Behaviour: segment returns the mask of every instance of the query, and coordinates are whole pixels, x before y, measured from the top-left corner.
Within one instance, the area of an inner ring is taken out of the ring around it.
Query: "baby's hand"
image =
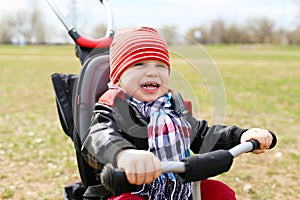
[[[242,134],[240,141],[242,143],[247,141],[248,140],[254,139],[258,141],[260,144],[260,149],[255,150],[252,152],[258,154],[266,152],[265,151],[265,149],[269,149],[272,143],[273,138],[271,133],[268,131],[263,129],[257,128],[251,128]]]
[[[116,159],[118,167],[119,168],[124,170],[128,181],[131,184],[139,185],[144,184],[148,184],[159,177],[161,173],[161,166],[160,161],[153,153],[146,151],[142,150],[129,149],[121,151],[118,155]]]

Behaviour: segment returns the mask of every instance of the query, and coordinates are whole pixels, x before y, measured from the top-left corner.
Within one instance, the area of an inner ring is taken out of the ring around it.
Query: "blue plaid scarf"
[[[146,117],[151,119],[148,125],[148,139],[149,151],[153,153],[162,161],[179,161],[186,157],[190,156],[189,150],[191,129],[190,124],[181,117],[176,111],[172,110],[170,101],[171,97],[171,93],[168,93],[153,102],[141,102],[131,97],[129,101]],[[138,192],[139,195],[147,195],[149,200],[156,199],[154,200],[163,199],[187,199],[191,194],[192,187],[191,183],[183,183],[176,177],[174,173],[167,173],[162,175],[150,184],[144,186],[143,190]]]

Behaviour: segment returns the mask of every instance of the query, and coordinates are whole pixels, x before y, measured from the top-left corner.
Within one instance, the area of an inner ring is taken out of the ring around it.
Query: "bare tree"
[[[39,43],[41,44],[46,43],[46,25],[44,20],[43,19],[43,15],[39,7],[35,4],[36,5],[32,11],[31,15],[30,13],[29,21],[30,29],[27,33],[27,41],[29,41],[32,43]]]
[[[292,31],[288,34],[288,39],[290,44],[297,45],[299,45],[300,43],[300,28],[299,26],[296,30]]]
[[[242,34],[240,29],[234,24],[232,24],[227,27],[226,28],[223,32],[222,37],[222,41],[225,43],[242,43],[243,41],[243,34]]]
[[[225,23],[222,19],[218,19],[214,21],[213,21],[211,26],[210,33],[210,41],[213,43],[221,43],[222,41],[222,34],[224,33],[225,27]]]
[[[4,27],[6,27],[6,31],[8,31],[10,35],[10,39],[9,37],[10,42],[17,43],[21,43],[26,42],[26,36],[29,29],[28,18],[28,12],[27,12],[23,10],[16,13],[10,14],[6,14],[8,15],[4,16],[4,19],[6,19],[4,22]]]
[[[29,1],[26,3],[30,3],[30,9],[22,9],[17,11],[13,13],[1,13],[1,19],[0,39],[2,43],[46,43],[46,25],[40,8],[38,2]]]
[[[11,22],[12,19],[10,18],[6,15],[2,14],[2,17],[0,23],[1,28],[0,31],[0,42],[4,44],[8,44],[12,42],[12,31],[10,26]]]
[[[201,26],[194,27],[190,29],[186,32],[186,35],[190,38],[191,38],[195,41],[199,43],[204,44],[208,43],[209,37],[208,28],[203,25]]]
[[[252,43],[271,43],[274,31],[274,22],[267,18],[253,18],[255,19],[250,19],[248,22],[248,28]]]

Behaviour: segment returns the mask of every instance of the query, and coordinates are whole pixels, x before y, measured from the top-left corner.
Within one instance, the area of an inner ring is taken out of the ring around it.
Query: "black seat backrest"
[[[82,69],[79,75],[75,90],[73,93],[73,110],[74,124],[79,136],[81,143],[85,136],[86,132],[90,124],[91,119],[95,103],[104,92],[108,89],[107,85],[109,81],[109,56],[107,55],[95,56],[90,58],[83,64]]]
[[[109,55],[97,55],[89,58],[87,60],[83,65],[73,92],[73,98],[72,102],[73,108],[74,130],[73,135],[74,145],[76,150],[76,154],[78,169],[80,174],[81,180],[85,188],[89,186],[98,184],[96,178],[94,169],[85,161],[81,154],[81,148],[83,139],[84,139],[90,124],[95,104],[103,93],[108,89],[107,85],[109,81]]]

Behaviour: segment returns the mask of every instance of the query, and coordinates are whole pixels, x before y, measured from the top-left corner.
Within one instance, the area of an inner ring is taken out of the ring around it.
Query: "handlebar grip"
[[[277,143],[277,138],[275,134],[271,131],[269,131],[272,136],[273,139],[271,145],[269,149],[271,149],[275,147]]]
[[[126,192],[130,192],[137,191],[142,188],[141,187],[141,186],[130,184],[127,179],[124,171],[113,167],[111,164],[106,164],[108,165],[105,165],[100,175],[101,183],[107,190],[113,193],[113,195],[119,195]]]
[[[259,149],[260,147],[260,145],[258,141],[256,140],[249,140],[245,142],[238,145],[234,147],[229,150],[228,150],[231,154],[233,157],[237,157],[242,154],[245,153],[250,152],[256,149]]]
[[[275,134],[273,132],[269,131],[271,134],[273,139],[271,144],[269,148],[270,149],[274,148],[276,146],[277,142],[277,138]],[[253,139],[252,140],[248,140],[247,142],[251,142],[253,146],[253,149],[251,151],[255,150],[256,149],[260,149],[260,145],[258,141]]]
[[[253,140],[249,140],[246,142],[251,142],[253,146],[253,149],[251,151],[258,149],[260,149],[260,143],[256,140],[255,140],[251,139]]]
[[[229,151],[227,150],[216,150],[218,151],[209,152],[204,154],[200,154],[186,158],[182,161],[184,161],[186,165],[186,172],[184,173],[178,173],[178,174],[184,181],[189,182],[197,181],[207,179],[207,178],[215,176],[228,171],[231,167],[233,162],[233,157]]]

